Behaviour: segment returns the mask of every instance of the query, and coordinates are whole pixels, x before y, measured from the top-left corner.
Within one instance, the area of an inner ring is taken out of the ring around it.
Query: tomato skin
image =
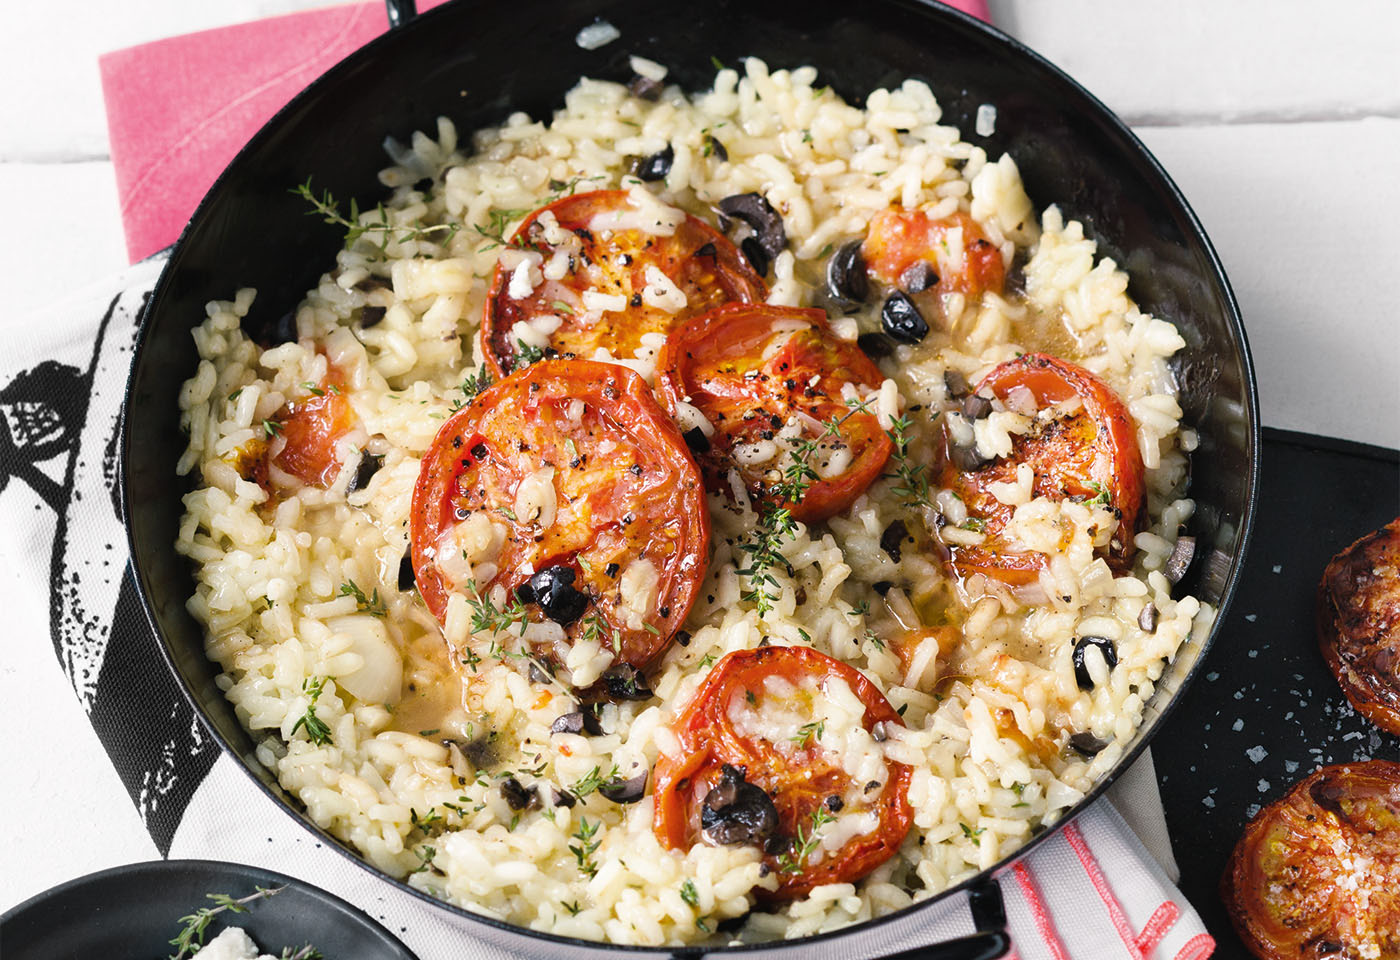
[[[335,449],[338,441],[359,424],[349,400],[342,394],[338,376],[333,368],[330,377],[319,386],[319,393],[287,404],[273,416],[276,434],[283,442],[281,449],[271,459],[271,463],[284,472],[295,477],[306,485],[328,489],[336,479],[342,466]],[[265,466],[257,468],[257,475],[264,486],[269,486]]]
[[[845,682],[866,706],[864,725],[868,729],[879,723],[903,725],[901,719],[876,686],[857,670],[811,648],[771,646],[729,653],[717,663],[672,726],[684,753],[679,759],[662,754],[656,763],[653,829],[659,841],[669,849],[685,848],[699,841],[699,805],[718,778],[723,764],[746,767],[746,780],[764,789],[773,799],[783,837],[793,837],[826,797],[851,785],[849,776],[815,747],[803,747],[796,763],[771,744],[738,734],[727,717],[729,699],[742,691],[763,697],[763,678],[776,675],[796,685],[809,676],[824,684],[835,678]],[[888,763],[889,776],[869,808],[878,814],[879,824],[873,832],[855,837],[814,865],[804,863],[799,873],[782,872],[776,855],[765,852],[764,861],[780,878],[777,890],[758,894],[768,900],[791,900],[805,895],[818,885],[859,880],[898,851],[913,820],[907,796],[912,769],[900,763]]]
[[[430,611],[442,620],[453,588],[435,559],[441,538],[472,512],[485,511],[508,531],[490,582],[476,585],[483,596],[496,584],[515,592],[537,571],[555,565],[573,569],[576,589],[589,595],[587,613],[563,627],[570,644],[578,638],[592,616],[621,638],[618,659],[641,669],[663,651],[687,616],[707,567],[710,529],[700,474],[680,435],[639,375],[619,365],[575,360],[544,360],[500,381],[444,423],[422,463],[414,493],[411,523],[412,554],[418,588]],[[657,574],[657,600],[639,627],[629,626],[621,607],[620,581],[629,563],[643,557],[652,562]],[[542,527],[514,514],[515,494],[522,479],[550,466],[558,513],[552,523]],[[529,607],[532,622],[544,619],[542,612]],[[576,422],[568,413],[580,404]]]
[[[1005,269],[1000,250],[988,240],[983,230],[969,214],[960,211],[938,221],[930,221],[925,212],[891,208],[876,214],[872,219],[862,249],[869,275],[890,286],[897,286],[901,276],[909,267],[922,260],[933,267],[939,278],[934,288],[939,294],[956,292],[972,296],[988,291],[1000,294],[1005,284]],[[962,229],[963,253],[961,269],[953,269],[944,251],[950,232],[957,228]]]
[[[1329,562],[1319,583],[1317,607],[1318,639],[1322,655],[1354,708],[1373,723],[1395,735],[1400,735],[1400,574],[1400,517],[1387,525],[1358,539]]]
[[[730,454],[734,445],[772,438],[776,422],[784,424],[793,413],[802,413],[821,423],[843,418],[840,440],[853,452],[850,466],[830,479],[813,480],[799,502],[782,501],[796,519],[809,523],[825,519],[848,508],[882,472],[893,446],[873,413],[853,412],[842,399],[842,385],[851,383],[869,390],[878,388],[884,378],[873,362],[854,344],[840,341],[831,333],[823,310],[760,305],[730,304],[697,317],[672,333],[657,359],[657,391],[673,414],[681,400],[695,405],[716,428],[708,451],[699,457],[711,490],[728,493],[727,471],[736,466],[750,491],[763,497],[772,479],[767,475],[793,463],[786,453],[755,467],[737,465]],[[804,438],[819,439],[823,430],[808,423],[803,430]],[[765,360],[762,356],[777,337],[789,338]],[[806,328],[775,332],[775,325]]]
[[[548,261],[554,249],[545,240],[540,218],[548,211],[561,227],[582,244],[569,272],[559,281],[546,280],[520,301],[509,296],[511,272],[498,262],[486,305],[481,334],[488,362],[497,378],[515,367],[517,348],[511,329],[516,322],[542,315],[560,316],[562,323],[549,337],[551,355],[592,359],[597,348],[607,348],[616,359],[632,359],[644,333],[667,333],[690,317],[727,302],[762,302],[767,296],[767,286],[726,237],[699,219],[688,215],[671,236],[652,236],[635,229],[619,229],[607,238],[589,228],[596,218],[632,210],[626,189],[580,193],[562,198],[530,214],[510,240],[511,247],[539,251]],[[656,266],[686,294],[687,305],[674,314],[640,301],[647,266]],[[582,292],[591,289],[627,297],[629,306],[619,312],[608,312],[589,325],[582,304]]]
[[[1321,768],[1298,782],[1280,799],[1266,807],[1247,825],[1221,878],[1221,897],[1242,940],[1257,956],[1270,960],[1320,957],[1400,956],[1400,762],[1374,760]]]
[[[1081,412],[1052,421],[1037,433],[1013,437],[1013,453],[975,471],[960,471],[945,453],[939,483],[961,496],[971,516],[983,519],[986,539],[981,546],[952,546],[952,566],[961,577],[980,573],[1015,586],[1035,582],[1046,561],[1042,553],[1010,551],[1001,535],[1015,510],[999,502],[988,490],[989,483],[1014,481],[1018,464],[1029,463],[1035,471],[1033,495],[1061,499],[1076,497],[1092,499],[1104,490],[1109,498],[1108,507],[1119,514],[1119,528],[1105,560],[1118,572],[1131,566],[1133,539],[1142,509],[1145,489],[1144,469],[1137,444],[1135,425],[1126,406],[1106,383],[1085,369],[1047,354],[1028,353],[997,366],[981,381],[976,391],[1005,400],[1016,387],[1024,387],[1034,395],[1038,409],[1078,397],[1084,402]]]

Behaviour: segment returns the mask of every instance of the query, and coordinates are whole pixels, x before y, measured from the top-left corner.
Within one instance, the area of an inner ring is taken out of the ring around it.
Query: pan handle
[[[969,889],[969,905],[977,932],[971,935],[886,956],[879,960],[997,960],[1009,953],[1012,943],[1006,928],[1006,917],[999,885],[993,878]]]
[[[416,4],[415,0],[386,0],[386,5],[390,29],[397,28],[407,23],[415,18],[417,14]]]

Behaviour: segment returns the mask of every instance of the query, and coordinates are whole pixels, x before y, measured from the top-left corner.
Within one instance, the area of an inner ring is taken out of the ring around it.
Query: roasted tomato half
[[[897,852],[913,820],[907,797],[911,769],[884,759],[874,736],[858,740],[857,730],[876,731],[878,725],[902,725],[902,721],[876,686],[854,668],[807,647],[766,647],[727,654],[716,665],[672,726],[681,746],[678,756],[662,755],[655,767],[654,831],[663,845],[675,850],[701,842],[756,845],[764,851],[764,863],[779,877],[778,889],[764,896],[778,900],[799,898],[821,884],[857,881]],[[842,754],[852,764],[853,744],[865,747],[855,774],[843,767]],[[863,716],[842,724],[835,715],[853,718],[863,706]]]
[[[924,212],[892,208],[879,213],[871,220],[862,251],[869,275],[886,284],[917,292],[928,289],[941,293],[957,292],[972,296],[987,291],[1000,293],[1005,283],[1005,269],[1000,250],[988,240],[982,229],[970,215],[961,211],[932,222]],[[932,273],[923,272],[916,283],[910,269],[925,263]]]
[[[952,566],[962,576],[981,573],[1015,586],[1035,581],[1045,561],[1044,554],[1011,550],[1003,533],[1015,509],[1002,503],[988,490],[990,483],[1015,481],[1018,464],[1029,464],[1034,472],[1033,495],[1057,499],[1076,498],[1099,501],[1118,516],[1120,524],[1105,558],[1116,571],[1131,565],[1132,544],[1144,498],[1144,470],[1136,439],[1134,422],[1126,406],[1108,385],[1085,369],[1046,354],[1028,353],[999,365],[978,385],[977,393],[1026,410],[1028,402],[1038,410],[1078,400],[1078,409],[1038,422],[1029,434],[1013,436],[1012,454],[971,469],[959,468],[952,441],[948,438],[939,484],[956,492],[986,535],[982,545],[952,547]]]
[[[1323,655],[1351,704],[1374,724],[1400,736],[1400,518],[1357,541],[1330,561],[1319,585],[1318,610],[1318,634]]]
[[[609,190],[570,195],[535,212],[523,222],[500,257],[485,311],[482,334],[488,361],[499,376],[523,362],[522,344],[547,354],[593,360],[601,347],[617,359],[631,359],[647,334],[667,334],[684,320],[724,303],[762,301],[768,296],[766,286],[726,237],[699,220],[645,196],[640,207],[630,190]]]
[[[539,653],[559,661],[581,634],[598,638],[622,661],[641,668],[665,648],[689,612],[707,566],[710,527],[700,474],[680,435],[639,376],[619,365],[586,361],[542,361],[486,390],[444,424],[423,460],[412,503],[412,555],[418,588],[430,610],[442,620],[452,592],[487,597],[497,585],[525,607],[529,620],[557,622],[565,637]]]
[[[1400,763],[1375,760],[1321,768],[1294,785],[1284,797],[1263,809],[1247,826],[1223,874],[1220,893],[1243,942],[1263,960],[1347,960],[1400,958]]]
[[[790,490],[794,477],[805,488],[800,497],[779,497],[797,519],[808,522],[824,519],[847,508],[880,475],[893,446],[873,413],[850,408],[843,397],[843,387],[854,386],[863,394],[878,388],[884,377],[857,345],[834,338],[822,311],[757,304],[725,306],[693,319],[670,336],[657,361],[657,388],[673,413],[682,401],[695,405],[715,429],[711,437],[688,433],[712,490],[728,491],[727,471],[735,467],[751,492],[761,497]]]

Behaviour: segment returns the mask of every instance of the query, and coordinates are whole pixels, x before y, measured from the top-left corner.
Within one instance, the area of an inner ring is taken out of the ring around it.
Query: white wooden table
[[[1292,0],[1180,0],[1166,5],[1116,0],[992,0],[993,21],[1068,71],[1131,124],[1176,180],[1205,224],[1240,298],[1257,366],[1264,423],[1400,448],[1400,340],[1396,310],[1400,241],[1400,7],[1389,0],[1357,0],[1334,7]],[[0,42],[0,204],[6,223],[0,234],[7,295],[0,322],[4,338],[25,337],[30,312],[127,265],[97,70],[98,54],[153,39],[318,5],[304,0],[225,0],[217,4],[170,0],[70,0],[66,3],[11,3]],[[133,807],[95,804],[91,796],[124,794],[54,657],[49,639],[46,599],[16,591],[17,570],[0,569],[7,632],[0,664],[0,718],[6,786],[0,793],[6,841],[0,855],[0,910],[64,880],[106,867],[157,856]]]

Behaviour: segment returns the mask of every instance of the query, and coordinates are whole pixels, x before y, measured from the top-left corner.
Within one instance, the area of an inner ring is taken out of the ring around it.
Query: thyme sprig
[[[581,871],[591,878],[597,874],[598,867],[593,857],[601,842],[601,838],[596,837],[598,831],[601,826],[601,820],[590,824],[586,817],[581,817],[579,827],[572,836],[579,844],[570,844],[569,849],[575,856]]]
[[[799,747],[805,747],[814,739],[820,740],[824,732],[824,719],[803,724],[796,734],[789,739]]]
[[[367,597],[363,590],[352,580],[340,584],[339,595],[344,596],[353,596],[356,600],[358,611],[367,612],[375,616],[383,617],[387,616],[387,607],[380,597],[377,587],[373,590],[372,596]]]
[[[796,836],[790,840],[788,850],[778,857],[778,870],[783,873],[799,873],[820,842],[819,832],[820,828],[835,821],[835,816],[823,805],[819,805],[812,812],[810,818],[810,831],[804,831],[803,826],[798,826]]]
[[[571,791],[577,799],[582,799],[594,792],[603,784],[615,780],[619,777],[619,768],[615,763],[608,774],[604,777],[599,767],[595,765],[586,775],[573,783],[571,787]]]
[[[444,245],[461,229],[458,223],[397,225],[390,223],[388,211],[381,202],[375,208],[378,220],[365,220],[354,197],[350,200],[348,217],[340,213],[340,204],[327,189],[318,194],[312,189],[312,178],[308,177],[307,181],[290,190],[312,206],[307,215],[319,215],[325,223],[341,227],[345,232],[344,243],[347,248],[366,235],[378,235],[373,241],[379,249],[381,256],[386,256],[389,242],[424,241]]]
[[[908,432],[913,424],[907,414],[893,419],[891,426],[886,432],[893,445],[890,461],[894,466],[894,471],[885,477],[897,481],[891,490],[909,507],[931,506],[928,464],[915,462],[910,458]]]
[[[182,960],[203,946],[208,926],[214,917],[225,912],[246,913],[248,905],[259,900],[268,898],[284,890],[284,886],[270,888],[256,887],[255,892],[241,898],[234,898],[226,894],[206,894],[206,898],[214,902],[215,906],[202,908],[179,919],[185,925],[178,935],[168,941],[176,950],[168,960]]]
[[[309,702],[306,711],[296,722],[291,731],[291,735],[295,735],[297,731],[304,728],[308,738],[312,743],[318,746],[333,742],[329,726],[316,715],[316,706],[327,680],[326,676],[303,680],[302,690],[309,694]]]
[[[469,375],[465,378],[460,386],[463,398],[454,400],[450,408],[450,412],[456,412],[494,383],[490,371],[483,367],[478,373]]]
[[[468,579],[467,584],[470,595],[468,602],[472,612],[471,628],[473,633],[494,632],[503,633],[518,625],[519,635],[523,637],[529,622],[527,613],[523,604],[515,593],[511,593],[504,607],[497,607],[489,596],[484,596],[479,592],[475,579]]]

